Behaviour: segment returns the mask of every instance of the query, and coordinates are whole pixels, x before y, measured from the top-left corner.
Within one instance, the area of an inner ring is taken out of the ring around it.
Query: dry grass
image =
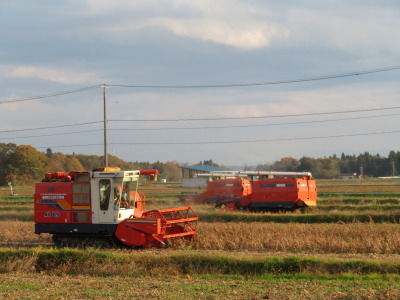
[[[291,223],[287,224],[259,223],[200,223],[198,230],[198,239],[194,242],[189,243],[177,241],[170,241],[171,248],[182,249],[187,248],[209,250],[244,251],[269,251],[325,253],[364,253],[387,254],[400,254],[400,227],[395,224],[361,224],[357,223],[351,224],[305,224]],[[39,236],[34,234],[34,225],[30,222],[23,222],[5,221],[0,223],[2,230],[0,234],[0,244],[4,245],[11,244],[46,244],[51,242],[50,235],[43,234]]]
[[[290,251],[294,252],[303,251],[309,251],[319,253],[371,253],[400,254],[400,227],[395,224],[304,224],[292,223],[286,224],[264,223],[208,223],[200,225],[198,230],[199,241],[193,246],[198,249],[269,251]]]
[[[0,244],[4,245],[9,244],[18,244],[22,245],[31,244],[46,244],[51,242],[51,236],[47,234],[38,235],[34,234],[34,222],[6,221],[1,221],[0,225],[2,229],[0,232]]]

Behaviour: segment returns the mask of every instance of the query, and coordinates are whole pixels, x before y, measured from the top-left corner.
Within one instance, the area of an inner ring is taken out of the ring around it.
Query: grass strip
[[[393,211],[397,210],[400,211],[400,205],[320,205],[320,202],[319,205],[316,207],[311,208],[312,210],[325,211],[339,210],[340,211]]]
[[[380,199],[376,199],[354,198],[328,198],[322,199],[324,198],[319,198],[318,201],[318,205],[326,205],[330,204],[343,205],[347,204],[348,206],[349,204],[356,205],[370,204],[377,205],[391,205],[400,204],[400,199],[394,198]]]
[[[201,222],[262,222],[285,223],[303,223],[307,224],[330,223],[389,223],[400,224],[400,211],[389,211],[385,214],[381,213],[355,213],[351,212],[335,213],[323,212],[319,214],[276,213],[277,214],[267,213],[229,212],[218,210],[214,210],[210,211],[202,211],[198,212],[199,220]],[[13,221],[32,222],[34,219],[33,211],[22,211],[20,212],[12,210],[2,212],[0,209],[0,221]]]
[[[389,191],[385,192],[386,191],[368,192],[343,192],[340,191],[336,192],[318,192],[318,196],[323,197],[335,197],[339,196],[344,197],[342,196],[362,197],[378,197],[376,196],[383,197],[400,197],[400,192],[393,192]]]
[[[29,211],[33,212],[33,204],[31,207],[27,206],[0,206],[0,212],[5,211]]]
[[[173,276],[155,277],[142,275],[142,277],[114,276],[111,281],[109,277],[67,275],[59,276],[44,274],[10,274],[3,274],[0,284],[0,293],[4,299],[113,299],[117,298],[126,299],[197,299],[311,299],[399,299],[400,295],[398,287],[400,281],[397,275],[375,275],[355,276],[350,274],[327,276],[321,276],[310,274],[306,276],[296,275],[269,275],[258,277],[249,277],[224,275],[216,276],[203,275],[197,276]]]
[[[368,223],[372,222],[377,223],[400,223],[400,212],[391,212],[386,214],[372,213],[374,214],[351,213],[334,213],[312,214],[284,214],[256,213],[212,211],[214,212],[202,212],[198,213],[200,222],[263,222],[286,223],[358,223],[356,222],[364,223]]]
[[[319,258],[305,258],[296,256],[278,257],[255,256],[242,254],[226,254],[178,253],[156,254],[146,251],[134,252],[110,252],[91,249],[85,250],[62,249],[57,250],[32,249],[34,250],[0,250],[0,273],[21,272],[25,273],[36,272],[44,272],[54,274],[90,275],[111,276],[122,274],[129,276],[142,276],[143,274],[156,276],[161,274],[180,275],[203,275],[207,274],[222,275],[261,276],[267,274],[341,274],[345,273],[362,275],[369,274],[400,274],[400,262],[396,261],[393,262],[374,260]]]
[[[34,215],[33,210],[28,211],[30,212],[23,211],[19,212],[14,210],[10,211],[1,211],[0,209],[0,221],[14,221],[29,222],[33,222],[34,220]]]

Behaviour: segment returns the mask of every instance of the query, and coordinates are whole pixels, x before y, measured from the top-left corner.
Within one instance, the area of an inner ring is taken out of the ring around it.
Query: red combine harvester
[[[190,207],[182,207],[169,209],[155,210],[145,212],[145,196],[137,191],[139,175],[148,175],[152,180],[159,174],[157,170],[122,171],[118,168],[103,168],[88,172],[73,172],[67,173],[59,172],[46,174],[42,183],[36,183],[34,199],[35,234],[47,233],[52,234],[55,245],[63,247],[83,247],[87,246],[100,247],[110,247],[116,245],[123,245],[131,247],[164,247],[166,239],[179,238],[192,239],[196,233],[198,217]]]
[[[211,181],[207,182],[207,188],[205,192],[192,197],[192,203],[200,203],[215,204],[216,207],[222,207],[233,210],[271,211],[284,210],[294,210],[298,208],[310,206],[316,206],[317,194],[316,184],[310,172],[298,172],[250,171],[246,171],[233,174],[223,174],[219,177],[215,174],[207,177],[211,177]],[[223,176],[232,178],[219,179]]]
[[[233,202],[237,201],[243,197],[251,194],[251,184],[250,180],[247,175],[229,174],[217,174],[199,174],[198,177],[211,177],[207,182],[207,186],[205,191],[203,193],[199,194],[195,192],[183,192],[180,197],[180,199],[183,203],[187,202],[195,204],[207,204],[219,206],[221,202],[225,203],[229,201]]]
[[[211,180],[207,182],[207,186],[206,191],[200,194],[195,193],[183,194],[181,196],[182,201],[188,200],[192,203],[197,204],[213,204],[218,205],[222,201],[237,201],[243,197],[251,194],[251,183],[249,178],[245,175],[237,175],[217,174],[199,174],[198,177],[211,177]],[[226,177],[228,176],[230,177],[221,179],[221,177]]]
[[[262,171],[258,172],[241,172],[252,178],[252,193],[242,198],[234,204],[234,209],[265,210],[293,210],[304,207],[316,206],[317,200],[317,192],[316,183],[310,172],[287,172]]]

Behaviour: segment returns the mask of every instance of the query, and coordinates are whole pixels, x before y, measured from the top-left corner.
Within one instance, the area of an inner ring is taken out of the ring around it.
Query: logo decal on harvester
[[[46,199],[44,200],[50,199],[59,200],[64,199],[64,195],[50,195],[48,196],[42,196],[42,199]]]
[[[44,213],[44,217],[60,217],[60,213],[56,212],[57,213],[52,212],[54,213],[49,212],[45,212],[47,213]]]
[[[259,186],[264,187],[292,187],[295,185],[293,184],[282,184],[279,183],[275,184],[262,184]]]

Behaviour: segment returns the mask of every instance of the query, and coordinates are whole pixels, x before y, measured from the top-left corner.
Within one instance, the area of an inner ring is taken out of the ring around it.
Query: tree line
[[[381,156],[380,154],[373,155],[367,152],[357,155],[349,155],[342,153],[340,157],[335,155],[322,158],[303,157],[299,159],[291,157],[285,157],[273,163],[261,164],[256,167],[256,170],[260,171],[264,170],[279,171],[291,171],[297,172],[310,171],[316,179],[328,179],[339,178],[339,174],[350,174],[365,177],[374,177],[397,176],[400,169],[400,152],[390,151],[388,157]]]
[[[45,153],[37,151],[34,147],[27,145],[18,145],[11,143],[5,144],[0,142],[0,185],[4,185],[11,181],[14,184],[26,184],[43,180],[45,173],[79,171],[92,170],[104,166],[103,157],[96,155],[72,154],[65,154],[58,152],[54,153],[49,147]],[[159,178],[163,178],[169,181],[177,181],[181,180],[181,170],[177,162],[169,162],[163,163],[158,161],[153,163],[147,162],[127,162],[113,155],[109,155],[108,160],[110,166],[119,167],[123,170],[134,170],[157,169],[159,172]]]
[[[4,185],[10,182],[14,184],[26,184],[41,180],[45,173],[91,170],[103,166],[103,156],[94,155],[53,153],[50,148],[45,152],[40,152],[30,145],[21,145],[0,143],[0,185]],[[357,155],[347,155],[343,153],[339,158],[335,155],[322,158],[303,157],[299,159],[291,157],[285,157],[272,163],[260,164],[254,168],[258,171],[310,171],[316,179],[329,178],[338,178],[340,174],[361,174],[365,177],[374,177],[398,175],[400,168],[400,152],[390,151],[388,158],[378,154],[374,155],[367,152]],[[159,178],[165,179],[169,182],[181,180],[182,173],[180,168],[183,164],[175,161],[169,162],[127,162],[113,155],[109,155],[109,165],[119,167],[123,170],[136,170],[155,169],[159,170]],[[221,166],[211,160],[200,161],[197,165]]]

